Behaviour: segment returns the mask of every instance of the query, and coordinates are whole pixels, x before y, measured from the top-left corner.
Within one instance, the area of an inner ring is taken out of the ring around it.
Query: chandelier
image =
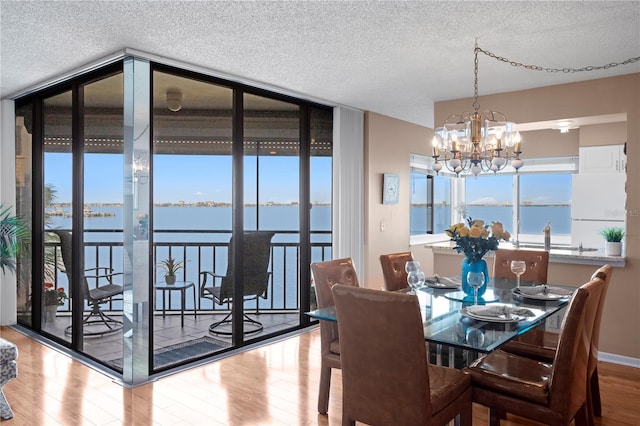
[[[521,135],[516,131],[514,123],[509,121],[505,115],[497,111],[487,110],[481,112],[478,100],[478,52],[483,51],[478,47],[476,39],[474,51],[474,92],[473,113],[465,112],[459,115],[455,114],[448,117],[443,126],[435,129],[435,135],[433,139],[433,154],[434,162],[432,169],[438,174],[444,167],[458,176],[462,173],[472,174],[476,176],[482,172],[497,172],[504,169],[509,163],[517,171],[523,164],[521,158]]]

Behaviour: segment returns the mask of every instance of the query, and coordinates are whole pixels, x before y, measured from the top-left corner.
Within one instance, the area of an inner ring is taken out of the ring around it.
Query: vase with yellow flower
[[[497,250],[501,240],[509,241],[510,234],[504,230],[502,223],[493,221],[491,225],[486,225],[483,220],[474,220],[469,216],[464,223],[458,223],[453,225],[444,232],[456,243],[455,249],[459,253],[464,253],[465,257],[462,262],[462,288],[465,293],[470,295],[474,295],[474,290],[467,281],[467,276],[469,272],[480,272],[484,273],[485,279],[483,284],[478,290],[478,296],[483,295],[490,280],[489,274],[486,262],[483,257],[490,251]]]

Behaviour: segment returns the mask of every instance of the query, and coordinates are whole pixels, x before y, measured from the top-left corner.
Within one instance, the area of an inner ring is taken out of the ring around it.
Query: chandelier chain
[[[474,98],[473,107],[475,112],[477,112],[479,108],[478,95],[478,51],[481,50],[477,45],[477,40],[475,45],[474,52]]]
[[[507,58],[499,56],[491,52],[476,46],[476,52],[480,52],[499,61],[504,62],[516,67],[522,67],[526,69],[538,71],[544,71],[552,73],[573,73],[587,71],[593,71],[613,68],[622,65],[628,65],[640,61],[640,57],[630,58],[621,62],[613,62],[605,65],[597,66],[587,66],[579,68],[571,68],[567,67],[563,68],[558,68],[544,67],[536,65],[526,65],[519,62],[513,61]],[[476,57],[476,63],[477,61],[477,55]]]

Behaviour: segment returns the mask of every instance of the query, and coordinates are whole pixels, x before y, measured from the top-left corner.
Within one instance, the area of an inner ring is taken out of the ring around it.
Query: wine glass
[[[484,284],[485,278],[484,272],[468,272],[467,277],[467,281],[470,286],[474,289],[474,304],[477,305],[478,303],[478,289]]]
[[[423,286],[425,281],[425,276],[423,272],[418,270],[419,271],[412,271],[408,273],[407,278],[407,283],[411,289],[410,294],[416,294],[416,290]]]
[[[520,277],[526,270],[526,262],[521,260],[512,260],[510,266],[511,270],[517,277],[517,287],[520,287]]]
[[[418,270],[417,275],[418,280],[416,289],[418,289],[424,286],[425,280],[426,279],[425,276],[424,272]]]
[[[412,272],[419,272],[420,270],[420,263],[417,261],[407,261],[405,265],[405,270],[407,273],[408,274]]]

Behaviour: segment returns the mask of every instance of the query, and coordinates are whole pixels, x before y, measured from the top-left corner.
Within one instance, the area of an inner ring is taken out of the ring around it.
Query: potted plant
[[[10,214],[10,208],[5,209],[0,204],[0,268],[4,274],[7,270],[10,272],[16,272],[16,258],[22,250],[28,251],[30,242],[30,232],[26,223],[19,217]]]
[[[599,231],[600,235],[604,238],[606,242],[605,247],[605,254],[609,256],[620,256],[622,251],[622,244],[621,242],[625,234],[623,227],[606,227]]]
[[[176,272],[184,267],[182,261],[177,262],[174,258],[170,256],[169,258],[162,261],[158,266],[163,268],[165,271],[165,282],[168,284],[175,284],[176,280]]]
[[[62,287],[56,289],[54,284],[50,282],[44,282],[44,306],[45,304],[44,318],[45,322],[51,322],[55,320],[58,305],[59,306],[64,305],[65,301],[68,297],[65,291]]]

